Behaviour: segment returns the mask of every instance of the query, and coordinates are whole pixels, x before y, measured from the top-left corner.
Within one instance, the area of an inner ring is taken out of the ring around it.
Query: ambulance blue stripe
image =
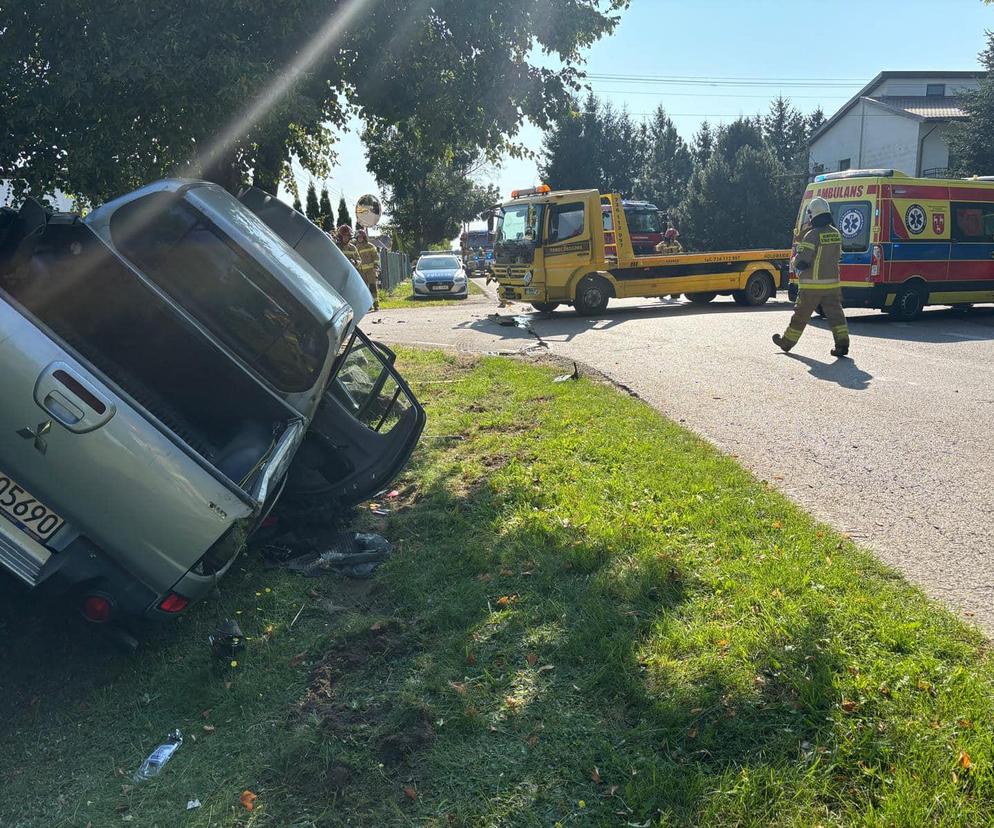
[[[886,258],[892,261],[929,261],[948,260],[950,256],[950,244],[946,242],[924,242],[904,243],[891,243],[890,255]]]
[[[869,250],[861,253],[843,252],[841,259],[841,263],[845,265],[855,265],[870,264],[872,256]]]
[[[984,243],[956,243],[952,245],[951,259],[959,261],[968,260],[986,261],[989,262],[994,258],[994,244]]]

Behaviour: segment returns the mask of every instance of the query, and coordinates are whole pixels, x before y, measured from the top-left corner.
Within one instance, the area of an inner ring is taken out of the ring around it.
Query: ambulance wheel
[[[765,271],[758,271],[749,277],[743,290],[733,292],[733,298],[736,303],[743,306],[760,306],[766,303],[775,293],[775,284],[771,275]]]
[[[902,321],[912,321],[919,317],[925,305],[926,295],[921,285],[911,284],[903,288],[898,294],[894,302],[888,309],[889,314],[892,318]]]
[[[698,292],[694,293],[688,293],[684,294],[689,301],[695,304],[705,304],[709,303],[716,298],[717,294],[716,292]]]
[[[574,308],[577,314],[583,316],[593,315],[604,311],[607,307],[611,291],[609,283],[599,276],[589,275],[581,280],[577,287],[574,302]]]
[[[548,314],[553,312],[558,308],[560,303],[554,302],[534,302],[536,303],[531,303],[533,308],[541,313]]]

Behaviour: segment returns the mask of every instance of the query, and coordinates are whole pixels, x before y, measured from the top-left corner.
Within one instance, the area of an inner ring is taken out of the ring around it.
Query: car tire
[[[775,283],[771,274],[766,271],[756,271],[748,278],[744,290],[733,293],[733,297],[738,304],[753,307],[764,305],[775,293]],[[743,298],[740,302],[737,293],[741,293]]]
[[[554,302],[534,302],[536,303],[531,303],[533,308],[541,313],[551,313],[557,309],[560,303]]]
[[[574,309],[578,315],[587,316],[603,312],[607,307],[611,293],[611,286],[606,280],[599,276],[589,275],[581,279],[577,286],[574,301]]]
[[[918,284],[910,284],[901,289],[898,293],[893,304],[887,310],[888,314],[893,318],[900,321],[913,321],[921,315],[927,300],[927,295],[922,285]]]
[[[714,300],[717,296],[717,292],[696,292],[694,293],[685,293],[684,295],[687,300],[695,304],[707,304]]]

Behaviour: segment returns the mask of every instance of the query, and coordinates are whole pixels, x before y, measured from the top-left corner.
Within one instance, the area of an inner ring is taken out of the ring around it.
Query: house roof
[[[920,120],[944,119],[953,119],[967,117],[961,105],[961,99],[954,96],[934,97],[912,96],[873,96],[866,99],[900,114]]]
[[[883,71],[879,73],[815,131],[810,137],[808,143],[810,145],[819,138],[844,116],[857,103],[864,97],[887,106],[882,102],[888,99],[901,100],[909,99],[897,96],[886,96],[870,97],[869,93],[884,81],[895,78],[908,79],[922,79],[931,78],[977,80],[987,77],[987,72],[982,70],[931,71],[912,70],[914,71]],[[925,116],[917,116],[923,119],[934,117],[963,117],[962,111],[958,110],[958,115],[944,116],[933,115]],[[923,106],[928,105],[923,96],[910,99]],[[913,117],[917,117],[906,110],[900,113]]]

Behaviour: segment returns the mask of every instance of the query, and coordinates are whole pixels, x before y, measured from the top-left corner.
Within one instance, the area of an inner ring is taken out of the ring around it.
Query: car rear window
[[[315,384],[327,356],[328,338],[322,324],[264,267],[191,205],[173,193],[153,193],[120,207],[111,218],[110,229],[115,246],[129,261],[275,387],[288,392],[306,391]]]

